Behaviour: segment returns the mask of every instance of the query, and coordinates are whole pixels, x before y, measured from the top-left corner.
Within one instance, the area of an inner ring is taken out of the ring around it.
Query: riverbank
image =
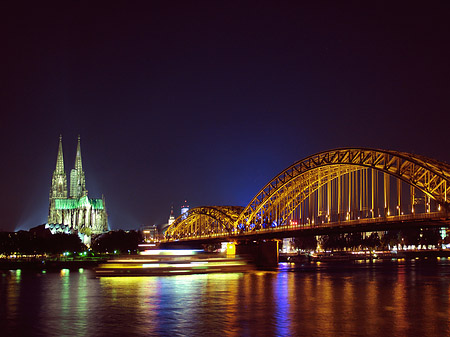
[[[411,260],[415,259],[424,260],[435,260],[441,258],[450,258],[450,250],[407,250],[409,251],[387,252],[338,252],[314,254],[315,255],[298,254],[280,255],[279,262],[297,263],[324,262],[356,261],[361,260],[393,260],[400,259]],[[90,269],[98,267],[100,263],[105,263],[112,256],[101,256],[103,257],[85,258],[6,258],[0,259],[0,270],[58,270],[62,269],[77,270],[81,268],[86,269]]]
[[[369,260],[377,259],[378,260],[407,259],[427,259],[446,258],[450,258],[450,250],[406,250],[404,251],[399,251],[395,252],[387,251],[382,251],[372,252],[368,251],[356,252],[340,251],[309,254],[300,253],[298,254],[280,254],[279,260],[282,262],[305,263],[310,262],[333,262],[346,261]]]
[[[22,259],[18,258],[16,259],[0,259],[0,270],[13,270],[17,269],[30,270],[58,270],[63,269],[76,270],[80,268],[88,269],[97,267],[101,263],[107,260],[107,258],[85,259],[32,259],[34,258]]]

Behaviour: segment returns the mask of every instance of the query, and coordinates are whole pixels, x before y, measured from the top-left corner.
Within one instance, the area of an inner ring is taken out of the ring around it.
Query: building
[[[141,226],[141,232],[143,236],[144,241],[147,243],[159,242],[161,238],[160,237],[159,231],[157,226],[155,225],[151,225],[147,226]]]
[[[67,177],[64,168],[64,164],[62,144],[62,137],[60,134],[56,166],[52,176],[52,180],[49,201],[49,207],[48,224],[51,225],[57,224],[69,227],[71,231],[80,233],[89,236],[93,234],[99,234],[108,230],[107,216],[104,198],[98,199],[89,198],[85,180],[85,174],[82,167],[80,136],[78,136],[78,141],[75,162],[75,166],[70,173],[70,182],[69,195],[68,197]]]
[[[169,226],[175,221],[174,211],[173,210],[173,206],[171,206],[171,210],[170,215],[168,219],[168,223],[162,225],[161,228],[161,233],[163,236]]]
[[[171,210],[170,215],[168,221],[168,226],[170,226],[175,220],[175,218],[173,212],[173,206],[171,206]]]
[[[187,201],[186,199],[183,206],[181,206],[181,215],[184,220],[187,216],[187,212],[189,211],[189,204],[188,206]]]

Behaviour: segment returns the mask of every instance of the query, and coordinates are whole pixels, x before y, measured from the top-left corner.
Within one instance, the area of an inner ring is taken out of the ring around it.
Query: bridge
[[[321,235],[336,232],[369,231],[381,231],[413,226],[426,227],[448,227],[450,223],[450,165],[427,157],[403,152],[363,148],[342,148],[317,153],[295,163],[284,170],[265,185],[255,196],[246,207],[232,206],[204,206],[194,208],[177,218],[165,232],[165,242],[209,242],[272,239],[302,235]]]

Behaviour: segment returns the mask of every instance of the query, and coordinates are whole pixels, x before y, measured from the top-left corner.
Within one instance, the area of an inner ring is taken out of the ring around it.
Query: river
[[[387,336],[450,336],[450,259],[390,262],[332,264],[318,263],[300,266],[280,264],[278,271],[257,271],[235,274],[185,275],[169,277],[139,277],[95,278],[91,270],[62,270],[58,272],[0,271],[0,327],[2,336]]]

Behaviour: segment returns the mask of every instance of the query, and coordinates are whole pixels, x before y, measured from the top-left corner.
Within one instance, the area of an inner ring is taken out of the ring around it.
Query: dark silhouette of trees
[[[363,244],[363,240],[362,233],[356,232],[352,233],[349,233],[345,234],[345,236],[344,241],[345,239],[344,247],[354,250],[360,249]]]
[[[15,252],[15,247],[14,242],[12,237],[15,233],[4,232],[0,232],[0,253],[3,254],[9,255]]]
[[[87,248],[83,245],[81,241],[77,234],[55,234],[49,237],[47,250],[51,250],[49,251],[54,254],[66,252],[81,252]]]
[[[320,239],[320,244],[324,250],[330,250],[332,251],[338,249],[336,250],[341,250],[346,247],[346,242],[344,234],[331,234],[329,235],[323,235]]]
[[[0,253],[7,255],[13,254],[15,253],[28,255],[45,254],[45,253],[52,254],[59,254],[65,252],[80,252],[86,249],[77,234],[71,234],[37,235],[36,233],[24,231],[18,231],[20,232],[6,233],[0,233]]]
[[[141,233],[136,231],[130,231],[126,232],[122,230],[118,231],[111,231],[107,233],[101,235],[95,238],[92,244],[92,249],[97,252],[104,253],[112,253],[115,251],[122,253],[137,253],[138,244],[143,241]]]
[[[417,247],[418,245],[427,246],[437,246],[441,243],[440,228],[406,228],[408,229],[396,230],[392,230],[386,231],[380,239],[381,247],[384,249],[392,248],[399,245],[403,248],[407,246],[413,245]]]
[[[377,248],[381,246],[381,241],[377,232],[374,232],[369,236],[364,239],[362,233],[358,232],[354,232],[352,233],[323,235],[320,239],[320,244],[324,250],[339,250],[350,249],[354,250],[367,249],[373,249]]]
[[[440,229],[438,228],[426,228],[428,229],[423,229],[420,235],[419,242],[420,245],[427,246],[431,245],[432,246],[438,246],[441,241]]]
[[[304,250],[316,250],[318,241],[317,243],[316,237],[311,235],[312,236],[303,236],[295,237],[294,240],[294,244],[297,249]]]
[[[379,237],[378,232],[372,232],[369,236],[364,239],[363,239],[361,247],[368,249],[375,249],[381,247],[381,241]]]
[[[402,239],[402,245],[413,245],[417,246],[419,243],[420,236],[421,230],[420,228],[410,228],[406,229],[402,229],[400,232],[400,235]]]
[[[61,254],[65,252],[76,253],[86,251],[86,247],[81,241],[77,234],[66,234],[58,233],[53,235],[47,230],[41,230],[36,231],[0,232],[0,254],[10,255],[15,253],[25,255],[50,254]],[[92,243],[92,248],[94,252],[105,253],[113,253],[114,251],[122,253],[137,253],[138,244],[142,242],[142,236],[140,232],[132,231],[127,232],[120,230],[118,231],[113,231],[97,236]]]
[[[389,230],[384,233],[380,240],[381,241],[381,245],[383,249],[391,249],[395,246],[402,243],[400,232],[399,230]]]

